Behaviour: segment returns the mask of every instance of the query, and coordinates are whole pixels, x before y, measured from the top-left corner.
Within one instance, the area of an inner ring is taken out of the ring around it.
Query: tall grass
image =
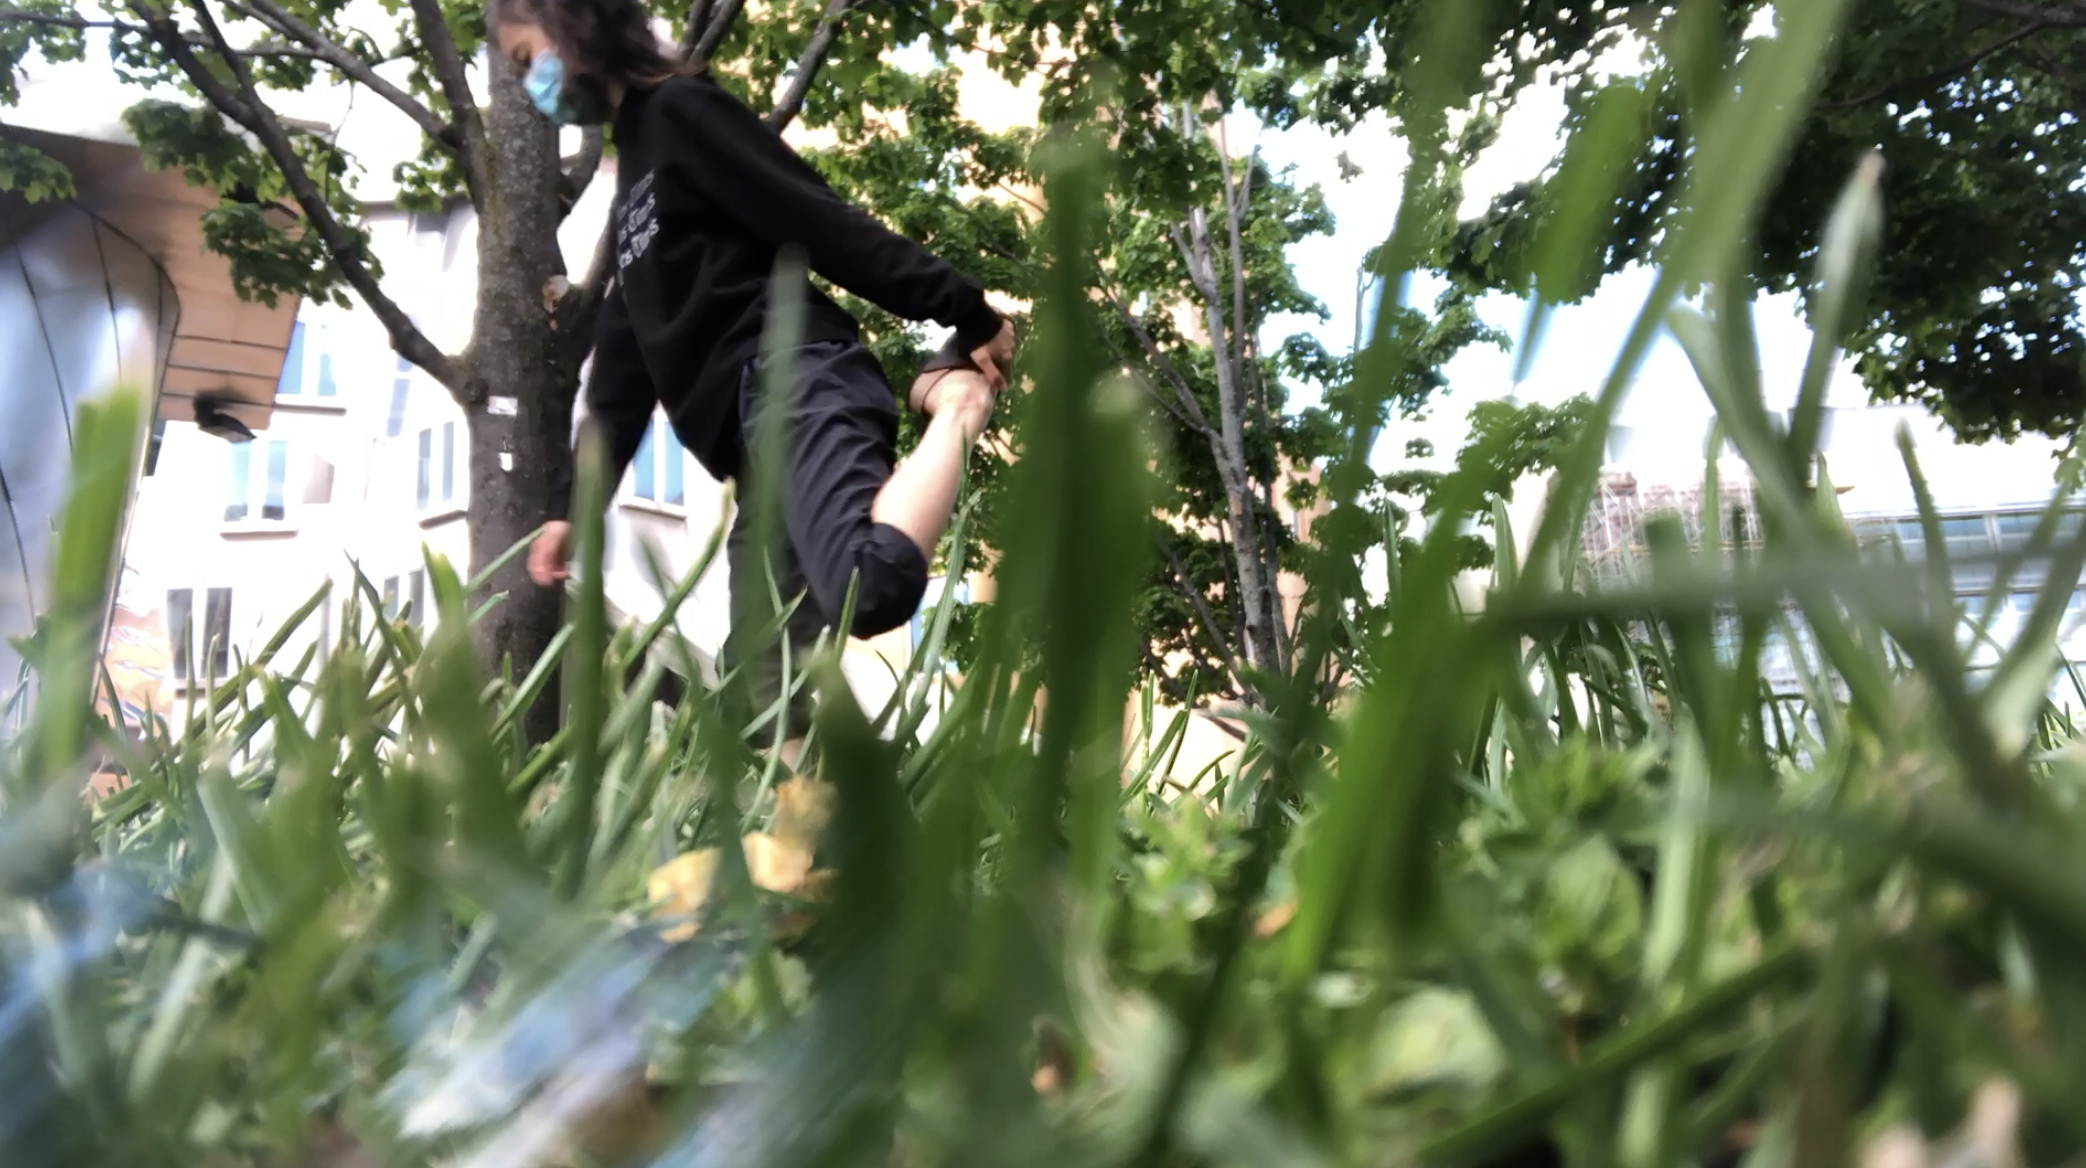
[[[1851,175],[1812,289],[1820,332],[1791,425],[1766,411],[1738,262],[1844,3],[1804,0],[1727,73],[1699,80],[1690,200],[1670,225],[1666,264],[1522,560],[1500,514],[1501,574],[1481,616],[1455,609],[1456,540],[1479,488],[1452,479],[1420,550],[1397,565],[1385,625],[1355,629],[1370,431],[1359,425],[1327,479],[1339,521],[1323,525],[1291,676],[1263,678],[1241,761],[1201,795],[1125,779],[1121,719],[1136,660],[1131,611],[1153,462],[1136,404],[1080,333],[1089,218],[1105,174],[1092,146],[1060,142],[1049,189],[1055,269],[1024,361],[1035,390],[983,655],[952,693],[929,696],[950,602],[886,710],[858,709],[828,646],[798,666],[822,697],[809,762],[828,797],[756,750],[774,724],[700,685],[672,708],[653,700],[668,669],[701,676],[670,620],[714,546],[648,627],[611,629],[602,606],[599,526],[583,521],[573,621],[541,666],[518,680],[481,677],[466,634],[479,584],[430,559],[437,620],[428,634],[374,616],[373,594],[321,596],[210,695],[135,741],[93,716],[91,652],[140,410],[135,395],[86,409],[31,723],[1,753],[0,1162],[11,1164],[1220,1164],[1841,1165],[1892,1124],[1953,1130],[1981,1084],[2003,1080],[2026,1106],[2017,1125],[1993,1089],[1950,1163],[2060,1163],[2086,1145],[2086,881],[2074,727],[2047,708],[2059,622],[2086,550],[2052,515],[2032,552],[2052,564],[2030,628],[1981,675],[1936,561],[1929,577],[1860,554],[1814,447],[1839,324],[1854,317],[1880,208],[1874,168]],[[1657,525],[1640,579],[1596,588],[1572,549],[1615,408],[1661,328],[1682,341],[1755,483],[1759,545]],[[530,746],[518,713],[559,684],[569,713],[558,738]],[[321,605],[339,605],[338,638],[292,663],[277,655]],[[1802,696],[1770,693],[1759,666],[1770,642],[1793,646]],[[1579,241],[1606,208],[1595,182],[1545,230]],[[87,806],[87,759],[108,753],[132,785]],[[1639,126],[1604,117],[1573,153],[1612,158]],[[1359,361],[1362,393],[1396,361],[1384,326]],[[1448,75],[1420,88],[1419,128],[1462,90]],[[1390,253],[1412,263],[1423,230],[1409,205]],[[1335,713],[1324,677],[1365,678]],[[603,497],[599,462],[586,461],[581,501]]]

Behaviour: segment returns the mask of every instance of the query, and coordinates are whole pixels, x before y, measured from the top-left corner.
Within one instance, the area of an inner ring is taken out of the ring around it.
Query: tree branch
[[[561,181],[562,216],[568,215],[589,188],[600,169],[604,154],[605,134],[601,126],[588,126],[582,131],[581,148],[570,169],[564,172]]]
[[[2062,85],[2082,95],[2086,95],[2086,77],[2082,77],[2075,69],[2040,49],[2030,46],[2022,51],[2031,63]]]
[[[1136,317],[1110,289],[1102,288],[1103,293],[1117,312],[1119,319],[1138,341],[1146,357],[1170,384],[1194,428],[1213,442],[1219,433],[1209,421],[1194,397],[1190,385]]]
[[[450,109],[450,121],[460,132],[462,148],[460,158],[475,203],[484,189],[485,129],[466,72],[465,66],[442,12],[440,0],[410,0],[420,41],[427,51],[437,80]]]
[[[1219,118],[1215,132],[1223,176],[1233,282],[1232,297],[1233,335],[1231,348],[1234,380],[1251,403],[1258,423],[1272,448],[1274,432],[1264,379],[1253,363],[1256,345],[1247,328],[1247,281],[1242,241],[1243,222],[1249,210],[1254,169],[1249,159],[1234,188],[1230,173],[1233,164],[1225,121]],[[1276,616],[1280,615],[1279,544],[1271,523],[1263,529],[1260,552],[1269,606]],[[1276,461],[1262,478],[1262,502],[1270,519],[1279,517],[1274,491],[1280,464]],[[1288,660],[1287,630],[1279,618],[1272,625],[1275,650],[1280,660]]]
[[[227,8],[249,16],[285,36],[308,46],[318,58],[331,65],[345,76],[363,85],[404,113],[432,139],[454,152],[460,150],[461,143],[452,127],[446,125],[420,101],[385,79],[366,63],[271,0],[223,0]]]
[[[800,112],[813,82],[837,39],[843,19],[861,0],[830,0],[824,16],[815,29],[793,73],[782,97],[765,119],[771,129],[779,134]]]
[[[155,35],[147,26],[120,20],[94,20],[58,14],[36,12],[0,7],[0,24],[12,23],[39,24],[79,30],[112,30],[151,37]],[[331,63],[327,57],[315,50],[293,46],[264,46],[246,46],[235,51],[241,56],[250,59],[294,59]],[[187,35],[184,39],[193,48],[215,49],[206,38]]]
[[[1184,428],[1192,432],[1200,432],[1195,422],[1173,401],[1164,396],[1152,383],[1152,378],[1133,373],[1132,378],[1154,405],[1165,411]],[[1116,361],[1127,370],[1135,364],[1113,337],[1105,337],[1104,339]]]
[[[700,41],[710,18],[711,0],[691,0],[687,13],[683,31],[677,46],[677,58],[685,62],[691,60],[696,46]]]
[[[614,226],[620,209],[613,204],[581,282],[571,285],[554,316],[554,325],[563,336],[562,349],[575,366],[584,359],[592,344],[595,323],[614,268]]]
[[[334,215],[296,153],[280,122],[259,98],[249,70],[227,42],[203,0],[190,0],[202,27],[240,89],[233,94],[198,59],[184,36],[168,14],[145,7],[142,0],[130,0],[134,12],[144,21],[154,39],[210,103],[256,136],[282,173],[311,230],[317,231],[331,258],[346,279],[385,326],[396,351],[453,389],[461,380],[457,364],[433,345],[407,315],[384,293],[362,258],[362,248]]]
[[[744,0],[717,0],[717,6],[708,14],[708,26],[702,32],[687,57],[689,64],[704,65],[712,57],[735,22],[744,4]]]
[[[1965,0],[1970,6],[2023,21],[2070,28],[2086,28],[2086,5],[2075,3],[2055,3],[2046,5],[2029,3],[2024,0]]]
[[[1892,81],[1873,91],[1858,97],[1840,100],[1820,102],[1817,108],[1831,110],[1852,108],[1876,102],[1905,89],[1921,87],[1955,77],[1989,57],[2019,42],[2055,27],[2050,21],[2037,21],[2023,26],[1989,45],[1968,54],[1944,67],[1919,76]]]
[[[1239,654],[1237,648],[1225,640],[1205,599],[1195,587],[1182,563],[1169,542],[1161,538],[1158,542],[1167,559],[1180,592],[1191,604],[1207,638],[1219,655],[1219,661],[1242,689],[1248,688],[1238,676],[1237,665]]]

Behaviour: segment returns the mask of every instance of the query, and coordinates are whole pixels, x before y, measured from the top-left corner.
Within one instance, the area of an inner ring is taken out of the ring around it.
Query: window
[[[243,522],[248,518],[249,510],[248,501],[252,456],[251,443],[233,443],[228,450],[229,478],[224,519],[226,523]]]
[[[281,373],[276,391],[277,397],[292,397],[301,396],[303,388],[304,346],[305,325],[303,321],[294,322],[289,343],[286,350]]]
[[[2026,548],[2040,522],[2040,516],[2036,514],[2002,514],[1995,518],[1998,535],[1998,546],[2003,552],[2012,553]]]
[[[266,476],[261,511],[264,520],[280,521],[286,518],[286,486],[288,463],[287,442],[273,441],[268,444]]]
[[[229,481],[224,517],[225,523],[242,523],[254,521],[281,522],[286,519],[286,488],[289,458],[287,441],[257,441],[233,444],[229,448]],[[258,476],[253,472],[258,450],[263,472]]]
[[[423,511],[439,507],[445,508],[456,503],[456,422],[444,422],[440,427],[420,430],[418,437],[416,492],[416,507]]]
[[[397,360],[385,436],[395,438],[401,434],[412,383],[412,366],[405,357],[399,356]]]
[[[685,469],[685,451],[663,412],[656,412],[637,450],[630,471],[630,494],[633,498],[679,508],[685,503],[684,473]]]
[[[317,398],[334,398],[339,396],[333,356],[327,344],[327,335],[323,328],[310,334],[305,321],[294,322],[290,341],[286,349],[276,392],[278,398],[292,398],[305,396],[307,391],[307,357],[314,358],[310,391]]]
[[[394,576],[385,579],[382,586],[383,614],[386,620],[397,620],[402,614],[414,628],[424,627],[426,606],[426,576],[424,570],[417,569],[407,573],[404,577]]]
[[[1945,548],[1952,561],[1988,555],[1992,552],[1992,542],[1983,516],[1943,518],[1940,523]]]
[[[206,589],[203,619],[198,623],[194,617],[194,589],[175,589],[168,592],[167,625],[172,668],[176,682],[187,683],[193,681],[225,677],[230,671],[230,621],[233,591],[227,588]],[[198,662],[204,666],[201,675],[196,672]]]

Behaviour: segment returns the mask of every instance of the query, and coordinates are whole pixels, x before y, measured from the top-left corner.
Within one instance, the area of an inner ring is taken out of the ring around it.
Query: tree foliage
[[[1850,167],[1873,150],[1885,161],[1886,232],[1864,319],[1846,340],[1863,381],[1877,398],[1927,404],[1964,438],[2009,440],[2026,433],[2071,436],[2086,417],[2086,339],[2080,328],[2080,268],[2086,264],[2086,127],[2078,117],[2086,39],[2086,9],[2064,0],[1879,0],[1856,6],[1805,126],[1761,219],[1750,277],[1764,291],[1797,291],[1815,265],[1828,212]],[[1560,298],[1585,296],[1602,275],[1655,258],[1669,228],[1676,181],[1686,161],[1691,96],[1681,79],[1688,60],[1728,61],[1764,4],[1725,5],[1720,19],[1691,20],[1702,6],[1667,2],[1572,6],[1605,30],[1582,44],[1556,42],[1541,57],[1572,79],[1567,131],[1593,136],[1598,106],[1621,89],[1633,90],[1638,115],[1599,258]],[[1562,176],[1557,166],[1507,194],[1465,230],[1444,258],[1451,270],[1479,285],[1527,291],[1537,265],[1533,249]],[[1647,53],[1642,71],[1619,79],[1593,75],[1584,47],[1618,43],[1626,30],[1640,31]],[[1511,32],[1538,31],[1525,20]]]

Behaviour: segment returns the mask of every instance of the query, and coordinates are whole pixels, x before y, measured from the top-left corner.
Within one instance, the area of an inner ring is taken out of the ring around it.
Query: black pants
[[[906,624],[917,611],[926,587],[929,565],[918,547],[900,530],[871,520],[873,502],[895,467],[898,410],[894,393],[875,358],[859,344],[827,342],[805,345],[794,353],[793,383],[784,421],[781,515],[771,562],[763,565],[753,513],[753,495],[767,470],[759,463],[766,425],[759,363],[750,363],[740,381],[741,451],[737,515],[727,541],[733,627],[725,647],[725,666],[740,668],[753,716],[774,705],[784,686],[782,641],[789,643],[792,682],[821,633],[839,620],[853,588],[851,635],[874,636]],[[809,727],[809,694],[801,691],[786,709],[786,737],[799,736]],[[802,597],[778,638],[758,637],[777,615],[776,599],[786,606]],[[773,724],[755,731],[758,741],[772,741]]]

